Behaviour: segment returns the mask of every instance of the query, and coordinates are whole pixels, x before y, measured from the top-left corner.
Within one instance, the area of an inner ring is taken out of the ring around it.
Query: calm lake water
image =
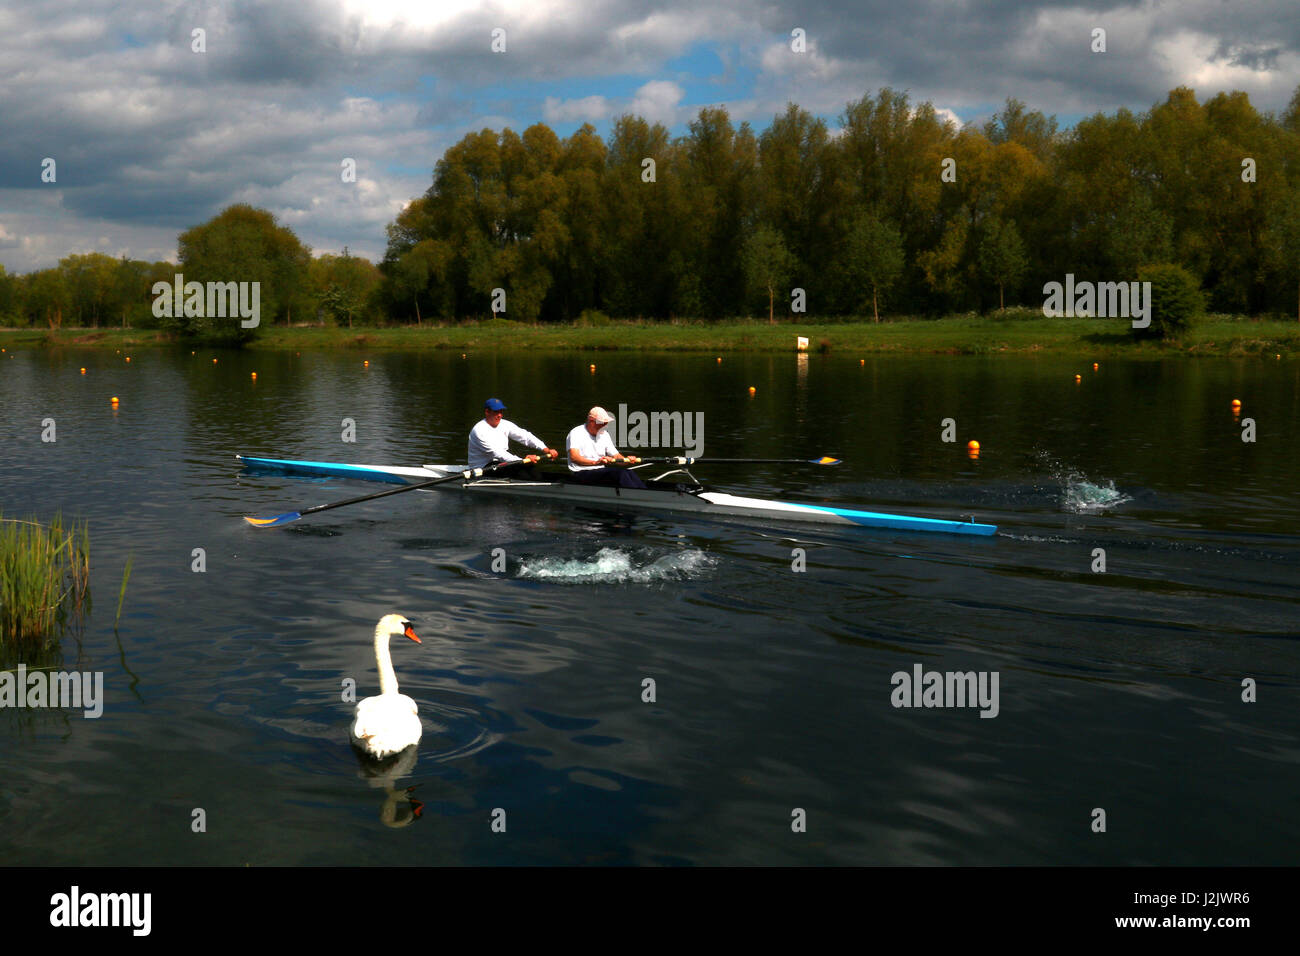
[[[80,639],[65,637],[54,667],[104,673],[103,717],[66,710],[0,709],[0,863],[23,864],[1293,864],[1300,844],[1300,424],[1300,364],[1293,360],[1085,361],[1025,358],[893,358],[607,354],[232,353],[65,351],[0,355],[0,507],[6,517],[63,513],[90,521],[94,606]],[[697,466],[701,480],[735,493],[997,523],[988,539],[634,514],[423,490],[316,515],[279,529],[255,529],[241,520],[383,490],[367,482],[244,474],[234,454],[398,464],[463,461],[466,435],[493,394],[509,403],[508,416],[557,447],[590,406],[704,413],[707,457],[842,456],[841,467]],[[400,690],[417,700],[425,731],[415,758],[379,777],[366,775],[350,748],[342,681],[355,678],[361,697],[379,690],[370,636],[380,615],[406,613],[425,643],[392,642]],[[924,670],[997,672],[999,709],[893,707],[893,676]],[[118,632],[112,618],[127,556],[135,562]],[[957,443],[941,442],[942,419],[955,419]],[[342,419],[356,421],[356,443],[341,442]],[[206,813],[206,833],[191,832],[195,807]],[[45,418],[55,419],[57,441],[41,442]],[[1106,833],[1092,832],[1095,807],[1106,811]],[[1256,703],[1242,702],[1244,678],[1255,681]],[[493,548],[505,549],[506,571],[493,572]],[[806,832],[792,832],[795,808],[806,812]]]

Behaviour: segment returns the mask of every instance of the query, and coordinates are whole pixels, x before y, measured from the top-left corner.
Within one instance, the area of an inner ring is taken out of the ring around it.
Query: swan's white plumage
[[[392,635],[403,635],[419,642],[405,617],[398,614],[388,614],[380,620],[374,633],[374,646],[380,681],[381,694],[364,699],[357,704],[351,732],[352,743],[370,757],[380,759],[398,753],[419,741],[422,730],[416,704],[410,697],[399,693],[389,649],[389,641]]]

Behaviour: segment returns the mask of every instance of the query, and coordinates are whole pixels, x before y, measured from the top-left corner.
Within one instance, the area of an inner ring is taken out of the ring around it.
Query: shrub
[[[574,322],[579,327],[602,327],[610,325],[612,320],[607,314],[602,311],[594,309],[585,309]]]
[[[1205,307],[1204,298],[1197,279],[1180,266],[1169,264],[1155,264],[1139,268],[1138,275],[1139,282],[1151,282],[1150,298],[1148,303],[1150,310],[1150,324],[1148,328],[1134,329],[1135,335],[1162,338],[1188,330],[1193,319],[1201,315]]]

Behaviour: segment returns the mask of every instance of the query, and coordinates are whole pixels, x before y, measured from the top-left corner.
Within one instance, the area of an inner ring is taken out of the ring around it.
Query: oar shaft
[[[454,474],[389,490],[317,506],[298,512],[291,512],[267,518],[245,517],[246,522],[259,527],[272,527],[292,522],[308,514],[317,513],[335,508],[434,486],[453,481],[479,478],[491,473],[497,468],[511,462],[500,462],[481,468],[465,469]]]
[[[456,474],[367,495],[317,506],[299,512],[300,516],[310,514],[365,501],[374,500],[388,496],[437,485],[450,481],[480,477],[489,469],[468,469]]]
[[[642,458],[641,463],[663,463],[683,465],[690,465],[702,463],[763,463],[786,464],[807,464],[828,465],[841,463],[840,459],[825,457],[818,459],[782,458],[704,458],[677,456],[657,458]]]

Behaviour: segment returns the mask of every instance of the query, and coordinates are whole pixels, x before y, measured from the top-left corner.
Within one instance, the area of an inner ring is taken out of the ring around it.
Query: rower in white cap
[[[633,456],[623,456],[614,445],[606,427],[614,418],[603,407],[597,406],[590,410],[585,423],[572,429],[567,438],[568,460],[571,481],[586,484],[610,485],[632,488],[647,488],[643,480],[634,472],[625,468],[613,467],[614,462],[637,464],[641,460]]]

